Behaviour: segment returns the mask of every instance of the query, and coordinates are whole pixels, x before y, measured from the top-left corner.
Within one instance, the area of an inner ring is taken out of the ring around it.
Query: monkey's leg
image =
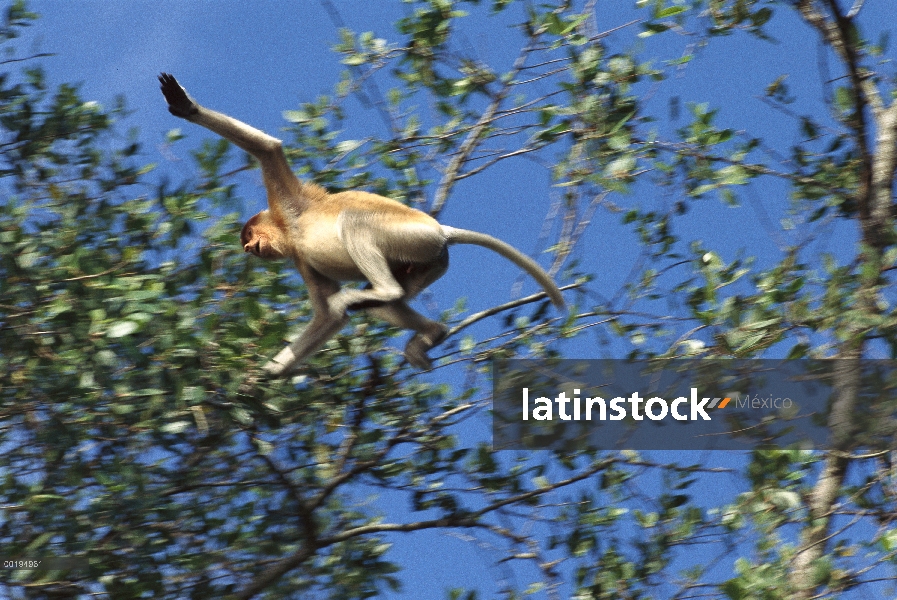
[[[393,276],[405,291],[404,297],[407,302],[413,299],[424,289],[440,278],[447,271],[449,262],[448,247],[443,247],[441,255],[434,261],[427,263],[407,263],[391,264],[391,272]],[[381,307],[390,303],[380,300],[370,300],[362,302],[353,303],[348,306],[348,310],[355,311]],[[362,289],[372,289],[372,285],[368,282]]]
[[[432,368],[432,362],[426,353],[444,340],[448,332],[448,327],[438,322],[427,318],[410,308],[405,301],[396,301],[381,307],[372,308],[367,312],[400,328],[410,329],[416,332],[406,345],[404,353],[407,360],[416,368],[426,370]],[[408,299],[414,298],[424,289],[440,278],[448,269],[449,257],[447,248],[444,248],[438,259],[428,264],[419,264],[410,266],[407,272],[398,274],[398,279],[404,290]]]
[[[328,300],[337,294],[340,288],[338,283],[322,276],[310,268],[300,266],[300,271],[308,288],[314,312],[313,318],[297,340],[282,350],[272,359],[264,365],[263,370],[269,377],[281,377],[289,374],[300,363],[341,329],[348,319],[347,317],[335,318],[328,309]]]
[[[335,317],[342,317],[350,306],[369,306],[375,303],[388,303],[407,297],[406,289],[397,281],[390,267],[389,260],[401,262],[427,264],[438,260],[445,247],[444,237],[440,230],[417,224],[388,223],[385,216],[354,210],[347,210],[340,213],[337,221],[340,238],[347,252],[359,270],[372,286],[368,289],[344,289],[330,300],[330,312]]]
[[[417,369],[426,370],[432,368],[432,362],[426,353],[445,339],[448,329],[445,325],[427,318],[412,309],[403,301],[395,301],[384,306],[367,310],[369,313],[400,328],[411,329],[416,332],[406,345],[404,354],[407,360]]]
[[[372,285],[368,289],[344,289],[330,299],[329,304],[330,315],[335,319],[343,319],[350,306],[362,308],[383,303],[390,303],[403,297],[404,291],[392,275],[385,258],[375,248],[364,251],[365,266],[361,271]]]

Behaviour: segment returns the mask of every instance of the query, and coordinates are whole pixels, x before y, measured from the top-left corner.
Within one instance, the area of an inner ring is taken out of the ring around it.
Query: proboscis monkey
[[[447,326],[427,318],[410,308],[408,302],[447,271],[449,244],[476,244],[500,253],[533,276],[559,310],[564,308],[564,299],[548,274],[533,260],[502,241],[488,235],[442,225],[427,214],[380,195],[355,190],[332,194],[315,184],[301,182],[291,170],[278,139],[226,115],[200,106],[191,98],[172,75],[163,73],[158,77],[171,114],[210,129],[252,155],[260,162],[269,207],[252,217],[241,230],[241,243],[245,251],[265,259],[290,259],[295,263],[307,286],[314,313],[310,323],[301,336],[262,367],[269,376],[284,376],[344,326],[349,309],[364,309],[398,327],[416,331],[404,349],[407,360],[418,369],[429,369],[432,364],[426,352],[443,340],[448,332]],[[341,281],[368,281],[365,289],[340,289]]]

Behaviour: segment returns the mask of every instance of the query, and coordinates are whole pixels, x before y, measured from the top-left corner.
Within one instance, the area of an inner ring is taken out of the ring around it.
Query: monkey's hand
[[[167,103],[169,112],[176,117],[183,118],[188,120],[199,112],[199,106],[186,92],[183,87],[179,84],[173,75],[166,73],[161,73],[158,77],[161,89]]]
[[[292,368],[296,366],[293,364],[283,364],[279,362],[277,358],[270,360],[262,367],[262,378],[267,379],[274,379],[286,376]]]

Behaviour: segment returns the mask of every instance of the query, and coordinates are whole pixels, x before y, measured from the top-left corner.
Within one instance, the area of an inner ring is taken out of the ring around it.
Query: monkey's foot
[[[411,365],[420,370],[430,370],[432,367],[432,361],[427,354],[427,351],[438,345],[446,338],[449,329],[444,325],[438,323],[439,329],[428,335],[417,333],[411,338],[405,348],[404,353],[405,357]]]
[[[160,87],[167,103],[169,112],[174,116],[186,119],[198,113],[199,109],[195,103],[189,96],[184,89],[177,81],[173,75],[166,73],[161,73],[158,78],[160,82]]]

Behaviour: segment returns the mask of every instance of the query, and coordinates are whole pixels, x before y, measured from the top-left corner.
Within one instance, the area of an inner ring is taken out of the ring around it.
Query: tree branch
[[[483,113],[453,156],[438,186],[430,212],[433,217],[438,216],[442,209],[454,184],[458,181],[458,175],[463,164],[469,159],[470,155],[479,143],[486,128],[492,121],[501,104],[512,88],[513,80],[524,66],[527,58],[539,33],[534,33],[533,37],[527,45],[521,51],[510,72],[506,77],[506,82],[500,90],[494,96],[492,101]]]

